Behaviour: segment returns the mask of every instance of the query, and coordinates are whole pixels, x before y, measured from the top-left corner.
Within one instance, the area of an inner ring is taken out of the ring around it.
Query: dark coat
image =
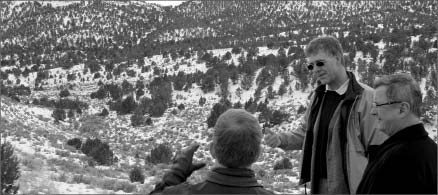
[[[249,169],[241,169],[219,168],[215,168],[208,173],[207,179],[203,182],[196,184],[189,184],[186,182],[173,186],[169,186],[159,193],[166,194],[270,194],[274,194],[274,193],[263,188],[262,185],[258,184],[253,171]]]
[[[376,149],[375,153],[370,151],[370,162],[367,167],[357,191],[358,194],[400,194],[404,193],[413,194],[437,194],[437,144],[429,137],[422,124],[418,124],[406,128],[398,132],[392,136]]]

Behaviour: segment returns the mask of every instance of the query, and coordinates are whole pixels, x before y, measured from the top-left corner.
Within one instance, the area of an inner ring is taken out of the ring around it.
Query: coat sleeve
[[[290,132],[286,133],[281,133],[279,134],[281,142],[280,146],[278,147],[284,150],[301,150],[303,145],[304,139],[307,129],[307,123],[310,113],[311,107],[309,102],[308,105],[304,115],[301,119],[297,128],[294,130]],[[311,102],[313,102],[314,97],[312,95]]]

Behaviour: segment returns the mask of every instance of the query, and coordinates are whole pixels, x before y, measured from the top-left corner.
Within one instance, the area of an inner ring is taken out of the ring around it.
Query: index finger
[[[189,155],[193,156],[194,152],[201,146],[199,144],[195,144],[191,146],[186,150],[186,152],[185,153]]]

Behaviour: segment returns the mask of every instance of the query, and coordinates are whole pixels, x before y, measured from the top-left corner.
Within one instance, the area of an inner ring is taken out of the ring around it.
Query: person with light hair
[[[258,183],[253,170],[251,170],[251,166],[258,158],[261,152],[261,148],[262,132],[258,120],[248,112],[242,109],[230,109],[219,116],[214,128],[213,139],[210,145],[210,152],[215,161],[215,165],[208,173],[206,180],[200,183],[192,185],[185,182],[192,172],[205,166],[205,163],[192,163],[194,152],[198,149],[199,145],[193,145],[186,150],[177,155],[175,162],[170,171],[165,174],[161,182],[157,184],[155,188],[151,193],[174,194],[275,194],[265,189]]]
[[[339,41],[333,36],[322,36],[314,39],[307,45],[305,52],[308,63],[307,67],[312,73],[320,84],[314,91],[302,121],[298,128],[286,133],[275,133],[269,132],[265,137],[266,144],[271,147],[277,147],[287,150],[303,150],[299,184],[311,183],[311,194],[347,194],[355,192],[368,162],[367,158],[368,148],[372,145],[379,145],[388,137],[375,130],[375,117],[370,114],[374,92],[372,88],[357,81],[353,73],[346,70],[342,47]]]
[[[383,77],[375,81],[376,92],[372,114],[378,117],[377,129],[390,136],[385,142],[370,152],[370,162],[367,167],[357,191],[358,194],[437,194],[437,145],[429,136],[420,120],[421,115],[422,95],[420,88],[416,81],[409,74],[396,74]]]

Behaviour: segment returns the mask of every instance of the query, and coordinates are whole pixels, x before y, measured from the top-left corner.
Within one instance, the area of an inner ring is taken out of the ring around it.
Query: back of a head
[[[411,109],[411,111],[415,116],[420,117],[421,115],[422,95],[421,90],[418,84],[410,74],[402,73],[398,74],[390,75],[385,75],[378,79],[374,83],[374,87],[377,88],[381,86],[387,86],[386,95],[389,101],[396,101],[409,102]]]
[[[324,51],[328,54],[332,55],[333,56],[338,56],[341,60],[342,65],[344,65],[343,50],[341,45],[338,39],[334,37],[329,35],[324,35],[326,36],[322,36],[315,38],[309,42],[305,49],[305,54],[307,57],[313,55],[317,54],[320,50]]]
[[[256,118],[246,111],[242,109],[229,109],[219,117],[214,128],[213,145],[215,156],[219,163],[230,168],[241,168],[249,166],[256,161],[259,155],[262,136],[261,128]]]

